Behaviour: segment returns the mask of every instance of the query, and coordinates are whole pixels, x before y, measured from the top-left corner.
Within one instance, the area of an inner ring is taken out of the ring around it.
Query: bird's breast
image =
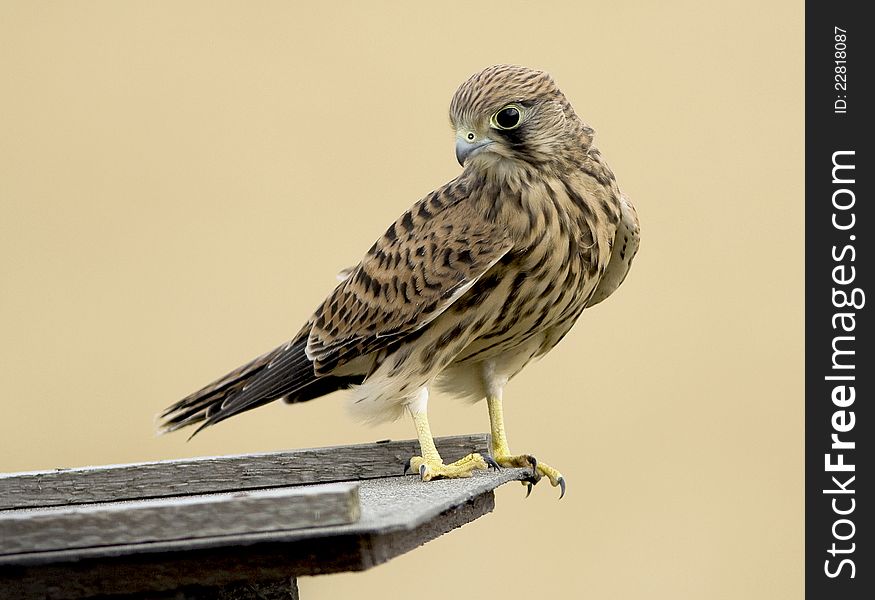
[[[490,316],[470,345],[460,355],[458,361],[483,360],[513,351],[530,340],[566,323],[575,321],[598,282],[601,261],[599,245],[594,232],[584,228],[568,214],[537,210],[533,219],[538,225],[525,243],[507,255],[479,280],[457,307],[462,310],[476,303],[479,313]]]

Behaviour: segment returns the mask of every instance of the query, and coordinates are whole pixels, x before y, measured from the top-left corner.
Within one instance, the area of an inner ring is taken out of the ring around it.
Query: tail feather
[[[192,437],[205,428],[240,413],[253,409],[281,398],[288,402],[303,402],[361,382],[361,377],[318,376],[315,372],[313,363],[305,355],[306,339],[300,339],[268,352],[167,408],[161,415],[162,422],[160,428],[163,433],[174,431],[187,426],[199,424]]]

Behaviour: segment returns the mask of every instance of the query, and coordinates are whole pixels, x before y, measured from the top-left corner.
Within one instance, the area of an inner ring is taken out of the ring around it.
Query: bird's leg
[[[427,416],[427,406],[428,392],[427,388],[423,387],[414,401],[408,405],[408,409],[413,419],[420,445],[421,455],[412,457],[408,463],[410,468],[419,473],[422,480],[427,481],[440,478],[455,478],[470,477],[475,469],[484,470],[488,468],[487,461],[478,453],[470,454],[448,465],[444,464],[442,459],[434,443]]]
[[[566,486],[564,478],[560,472],[530,455],[512,455],[509,448],[504,423],[502,400],[502,391],[500,387],[491,386],[487,398],[491,429],[491,449],[493,458],[500,466],[509,467],[532,467],[532,478],[527,482],[522,482],[527,485],[530,493],[532,485],[538,483],[542,477],[546,476],[554,487],[559,485],[561,489],[560,499],[564,495]]]

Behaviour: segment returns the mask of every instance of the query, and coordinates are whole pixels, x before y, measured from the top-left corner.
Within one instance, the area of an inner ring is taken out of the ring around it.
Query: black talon
[[[530,482],[528,482],[527,485],[527,492],[526,497],[527,499],[530,495],[533,488],[533,484]]]
[[[404,465],[404,469],[402,474],[406,474],[410,468],[412,459],[412,457],[411,457],[406,460],[406,461]]]
[[[561,500],[564,496],[566,492],[566,483],[563,476],[562,478],[561,475],[558,481],[561,491],[559,500],[560,499]]]
[[[527,457],[529,461],[532,466],[532,475],[533,477],[537,477],[537,467],[538,463],[537,458],[531,455],[527,455]]]
[[[501,471],[501,467],[500,466],[491,456],[485,454],[484,459],[488,466],[496,470],[497,471]]]
[[[420,478],[423,479],[424,476],[427,468],[425,464],[422,464],[419,469]]]
[[[542,477],[535,477],[530,475],[522,479],[521,480],[522,483],[526,483],[530,487],[532,487],[538,484],[541,478]]]

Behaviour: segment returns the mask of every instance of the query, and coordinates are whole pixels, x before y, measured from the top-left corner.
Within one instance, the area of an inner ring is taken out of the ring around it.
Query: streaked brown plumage
[[[457,156],[465,168],[457,178],[420,200],[393,223],[313,314],[293,340],[171,406],[163,415],[165,431],[196,423],[202,428],[276,399],[299,403],[342,388],[352,388],[353,408],[367,420],[396,419],[406,408],[413,415],[423,452],[412,464],[424,478],[469,476],[472,469],[487,466],[478,455],[445,466],[433,446],[425,414],[429,387],[436,383],[457,394],[489,401],[495,461],[506,466],[533,466],[535,481],[543,474],[564,487],[564,481],[557,471],[525,455],[509,455],[501,415],[501,390],[528,362],[555,347],[585,308],[603,300],[623,282],[639,243],[638,217],[593,143],[593,131],[579,119],[548,73],[501,64],[475,74],[458,89],[451,102],[450,117],[457,134]]]

